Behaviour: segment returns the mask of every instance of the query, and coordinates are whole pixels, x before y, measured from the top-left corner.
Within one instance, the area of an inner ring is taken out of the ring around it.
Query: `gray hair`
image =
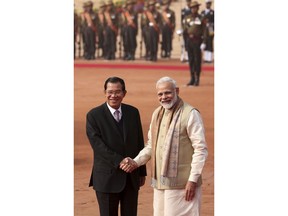
[[[159,79],[156,84],[156,89],[158,85],[162,83],[168,82],[172,83],[173,87],[176,88],[177,86],[176,81],[173,79],[169,77],[163,77]]]

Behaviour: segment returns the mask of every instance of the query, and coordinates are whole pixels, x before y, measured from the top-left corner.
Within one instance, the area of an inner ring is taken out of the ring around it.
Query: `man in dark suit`
[[[138,192],[140,187],[144,185],[146,173],[146,166],[141,166],[136,170],[129,174],[126,173],[119,168],[120,164],[127,163],[125,157],[135,157],[144,146],[144,142],[140,117],[138,109],[130,105],[121,103],[126,94],[125,84],[124,80],[118,77],[110,77],[105,82],[104,87],[104,91],[107,101],[103,104],[91,110],[87,113],[86,132],[94,153],[94,163],[89,186],[93,186],[93,188],[96,192],[98,202],[101,216],[117,216],[119,203],[121,206],[121,216],[137,216]]]

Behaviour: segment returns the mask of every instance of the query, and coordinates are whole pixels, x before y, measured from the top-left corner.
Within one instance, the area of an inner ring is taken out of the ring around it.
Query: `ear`
[[[125,90],[123,93],[123,99],[126,95],[127,91]]]
[[[180,91],[178,86],[177,88],[176,86],[176,91],[177,95],[179,95],[179,91]]]

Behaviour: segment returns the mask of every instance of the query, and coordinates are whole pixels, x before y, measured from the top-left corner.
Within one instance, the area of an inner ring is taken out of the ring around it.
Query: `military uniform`
[[[148,4],[148,10],[144,12],[145,14],[144,13],[145,18],[143,20],[143,25],[145,25],[147,29],[148,37],[147,39],[149,52],[150,52],[150,56],[146,56],[146,60],[154,61],[158,61],[157,60],[158,47],[160,30],[161,20],[161,15],[155,8],[156,1],[154,0],[150,0]]]
[[[168,58],[166,57],[170,58],[172,49],[172,41],[175,28],[175,12],[169,8],[170,0],[163,0],[162,4],[165,5],[169,5],[162,12],[162,22],[161,26],[162,36],[161,57]]]
[[[80,25],[79,21],[79,17],[75,9],[74,10],[74,60],[76,57],[76,49],[77,37],[79,30],[79,25]]]
[[[213,61],[213,49],[214,31],[214,10],[210,9],[212,0],[206,0],[206,2],[207,8],[201,12],[202,19],[205,20],[206,25],[208,33],[205,43],[206,45],[204,52],[203,59],[205,62],[209,62],[209,63]]]
[[[187,5],[183,8],[181,10],[181,25],[183,30],[184,28],[184,24],[185,20],[184,22],[185,17],[191,14],[191,9],[189,5],[190,5],[191,1],[192,0],[186,0]],[[185,47],[182,59],[184,60],[188,60],[187,47],[187,36],[188,36],[184,31],[183,33],[184,49]]]
[[[121,26],[122,32],[123,41],[124,49],[124,60],[135,60],[135,52],[137,47],[137,43],[136,38],[138,31],[138,16],[137,12],[135,12],[133,8],[134,4],[134,0],[127,0],[126,5],[126,10],[123,11],[122,15],[122,19],[121,23],[122,27]]]
[[[106,4],[106,11],[104,12],[105,18],[105,28],[104,47],[106,56],[104,58],[108,60],[114,60],[115,58],[117,37],[118,33],[119,23],[119,15],[115,9],[114,5],[112,0],[108,0],[108,1]]]
[[[104,36],[105,22],[105,18],[104,14],[105,6],[106,6],[104,1],[101,1],[100,4],[99,8],[100,8],[97,14],[97,19],[96,26],[97,30],[98,44],[98,52],[100,48],[102,51],[100,58],[105,56],[104,41]]]
[[[84,3],[84,11],[81,15],[81,25],[83,38],[84,46],[84,58],[88,60],[95,59],[96,43],[96,14],[93,10],[93,3],[90,1]]]
[[[200,81],[201,64],[202,58],[200,46],[201,46],[202,42],[206,40],[206,35],[207,35],[205,23],[203,21],[201,16],[198,12],[199,6],[200,5],[197,1],[193,1],[191,4],[191,9],[193,8],[197,9],[197,11],[185,17],[184,22],[184,30],[187,35],[187,47],[189,63],[191,78],[190,82],[186,85],[193,85],[198,86]]]
[[[147,0],[144,4],[144,9],[142,14],[141,15],[141,38],[142,36],[141,42],[143,43],[144,41],[145,49],[145,56],[144,56],[147,61],[149,57],[150,59],[149,40],[149,31],[148,33],[149,26],[147,26],[147,20],[146,13],[148,5],[148,4]],[[142,45],[141,43],[140,50],[141,48],[140,52],[142,53]]]

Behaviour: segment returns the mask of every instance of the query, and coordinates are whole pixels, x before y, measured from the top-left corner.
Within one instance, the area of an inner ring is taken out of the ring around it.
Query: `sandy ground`
[[[94,190],[88,187],[92,165],[92,151],[85,132],[85,121],[86,113],[92,108],[106,101],[103,92],[104,81],[111,76],[118,76],[124,79],[126,83],[127,94],[123,102],[136,106],[140,112],[145,142],[147,141],[147,134],[152,112],[159,105],[157,99],[155,91],[155,84],[157,80],[163,76],[169,76],[175,79],[180,89],[180,97],[198,109],[201,113],[204,121],[209,154],[203,173],[202,202],[202,216],[210,216],[214,215],[214,71],[202,71],[200,85],[199,87],[186,87],[185,84],[189,81],[190,76],[188,71],[157,70],[133,69],[85,68],[74,67],[74,72],[74,216],[99,216],[98,204],[96,198]],[[138,216],[149,216],[153,215],[153,209],[152,205],[153,195],[153,190],[150,185],[150,162],[147,163],[148,174],[145,185],[140,189],[138,207]],[[172,60],[164,62],[160,60],[152,64],[184,65],[178,60]],[[75,63],[90,63],[101,64],[100,60],[91,61],[75,60]],[[127,63],[120,60],[112,62],[101,62],[114,64]],[[128,64],[137,64],[137,60],[136,62]]]

